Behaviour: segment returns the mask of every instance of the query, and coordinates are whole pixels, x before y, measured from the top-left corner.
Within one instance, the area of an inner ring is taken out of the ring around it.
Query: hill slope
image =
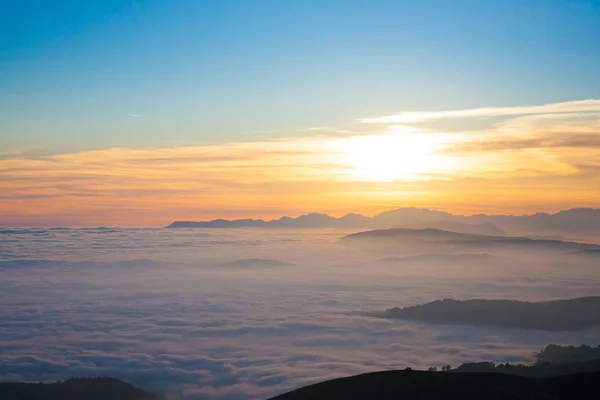
[[[505,374],[489,373],[447,373],[404,370],[402,371],[388,371],[371,373],[327,381],[295,390],[273,398],[272,400],[331,400],[335,399],[354,400],[435,400],[439,399],[450,400],[458,399],[463,400],[515,400],[519,399],[538,400],[579,400],[597,398],[600,372],[586,373],[550,378],[528,378]]]
[[[472,249],[483,250],[526,250],[560,252],[570,252],[600,250],[600,245],[557,240],[541,239],[534,239],[526,237],[500,236],[474,234],[454,232],[431,228],[421,229],[393,228],[395,229],[386,229],[365,231],[347,235],[342,238],[342,243],[349,243],[376,247],[391,246],[398,249],[405,247],[413,250],[416,246],[427,247],[435,246],[436,251],[447,248],[456,251],[468,251]]]
[[[580,330],[600,326],[600,297],[582,297],[582,298],[541,302],[530,302],[510,300],[496,300],[478,299],[461,301],[450,299],[446,299],[421,305],[389,309],[382,313],[370,315],[378,317],[404,319],[431,323],[454,324],[500,327],[509,327],[555,331],[567,331]]]
[[[0,383],[0,399],[5,400],[120,400],[158,400],[159,398],[153,395],[117,379],[111,378],[82,378],[80,379],[70,379],[63,382],[51,383],[22,383],[10,382]]]

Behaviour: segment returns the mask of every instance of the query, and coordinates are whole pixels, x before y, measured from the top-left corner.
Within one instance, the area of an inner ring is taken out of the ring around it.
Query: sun
[[[425,134],[412,131],[393,130],[385,134],[358,136],[344,139],[339,148],[343,166],[347,168],[352,179],[371,181],[388,182],[398,180],[406,180],[427,179],[426,175],[444,167],[445,161],[435,152],[440,148],[440,143],[435,137]]]

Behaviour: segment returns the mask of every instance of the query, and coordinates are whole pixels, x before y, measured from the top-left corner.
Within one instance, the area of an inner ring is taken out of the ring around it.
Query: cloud
[[[128,116],[133,117],[139,118],[143,118],[145,116],[137,114],[130,114],[132,113],[128,114]]]
[[[600,168],[600,112],[588,111],[599,108],[599,99],[528,107],[485,108],[444,112],[443,117],[498,115],[510,116],[500,122],[492,121],[489,126],[469,131],[447,131],[393,123],[381,129],[368,124],[361,125],[367,131],[358,133],[327,127],[317,127],[307,132],[310,136],[205,145],[178,145],[143,148],[117,148],[62,154],[19,154],[0,158],[0,223],[7,226],[105,224],[138,225],[166,225],[175,219],[268,218],[319,211],[339,216],[349,212],[372,214],[398,206],[442,207],[451,211],[466,204],[486,204],[488,209],[512,211],[519,206],[519,212],[539,211],[541,203],[529,204],[534,199],[548,199],[544,211],[580,206],[590,206],[598,191],[596,184],[600,178],[591,172]],[[418,121],[439,117],[440,113],[419,113]],[[501,194],[481,191],[481,187],[496,188]],[[583,186],[591,192],[584,196]]]
[[[446,111],[418,112],[403,112],[392,115],[370,118],[364,118],[357,120],[362,123],[379,124],[401,124],[420,123],[433,120],[446,119],[456,119],[481,118],[520,115],[584,112],[600,112],[600,99],[589,99],[583,100],[549,104],[536,106],[494,107],[489,107]]]
[[[520,167],[527,164],[541,172],[545,170],[556,175],[568,174],[572,176],[574,182],[583,171],[577,166],[583,163],[600,165],[600,113],[559,113],[521,116],[503,121],[486,130],[461,134],[460,139],[446,147],[443,151],[457,156],[470,158],[475,154],[480,160],[487,159],[489,167],[499,170],[525,171]],[[518,178],[520,174],[513,174]]]
[[[498,297],[534,300],[597,293],[599,272],[590,265],[544,262],[508,263],[502,268],[452,268],[429,265],[397,268],[379,267],[374,261],[378,255],[336,245],[337,236],[327,232],[231,231],[204,237],[186,230],[134,229],[49,229],[6,232],[4,239],[13,255],[2,253],[0,292],[5,300],[0,309],[0,380],[54,380],[74,376],[114,376],[146,389],[184,399],[265,399],[287,390],[326,379],[377,370],[410,366],[417,368],[479,360],[529,362],[532,354],[550,343],[567,344],[594,343],[597,331],[563,333],[433,325],[365,318],[355,312],[428,302],[444,296],[463,298]],[[287,269],[218,271],[212,265],[234,258],[255,258],[269,256],[297,264]]]
[[[544,136],[533,138],[524,138],[522,139],[516,138],[500,140],[491,140],[467,143],[453,147],[451,151],[491,151],[498,150],[503,151],[519,149],[552,148],[582,148],[586,149],[593,148],[600,148],[600,131],[596,134],[588,134],[574,135],[566,131],[563,135],[556,137],[550,137]]]
[[[129,209],[137,213],[154,208],[159,197],[169,199],[169,208],[182,210],[195,203],[194,208],[200,208],[199,197],[202,203],[242,211],[259,206],[256,200],[260,197],[263,207],[279,207],[282,201],[298,205],[334,176],[343,173],[343,166],[336,165],[324,154],[328,152],[326,140],[296,140],[270,141],[201,146],[188,146],[136,149],[113,149],[36,157],[13,158],[0,161],[0,189],[3,197],[0,201],[4,214],[0,219],[20,215],[48,213],[72,213],[81,207],[72,207],[82,195],[92,195],[88,208],[110,210],[105,204],[116,203],[124,204],[119,209],[113,208],[113,212],[122,213]],[[98,220],[87,222],[94,224],[108,223],[107,215],[97,214]],[[163,216],[158,224],[164,224],[179,212],[175,211],[171,216]],[[265,202],[261,195],[270,191],[273,199]],[[299,196],[297,192],[304,189],[304,196]],[[18,224],[9,220],[7,226]],[[273,190],[279,190],[279,194],[273,194]],[[234,192],[238,198],[231,197]]]

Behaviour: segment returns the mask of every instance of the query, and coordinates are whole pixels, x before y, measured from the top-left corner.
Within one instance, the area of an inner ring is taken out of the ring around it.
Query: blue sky
[[[90,149],[212,143],[253,140],[264,137],[309,134],[308,128],[318,126],[341,126],[358,118],[390,114],[403,111],[537,104],[600,97],[600,1],[485,1],[352,1],[269,1],[265,0],[179,1],[24,1],[0,4],[0,152],[28,149],[49,153]],[[138,119],[127,114],[144,115]]]

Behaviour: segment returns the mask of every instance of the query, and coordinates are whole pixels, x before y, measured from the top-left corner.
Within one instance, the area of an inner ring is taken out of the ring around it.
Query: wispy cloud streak
[[[392,115],[370,118],[364,118],[357,120],[362,123],[379,124],[410,123],[420,123],[433,120],[446,119],[455,119],[478,118],[495,117],[519,115],[547,114],[562,113],[585,112],[600,112],[600,99],[588,99],[585,100],[557,103],[535,106],[499,107],[489,107],[446,111],[420,112],[403,112]]]

